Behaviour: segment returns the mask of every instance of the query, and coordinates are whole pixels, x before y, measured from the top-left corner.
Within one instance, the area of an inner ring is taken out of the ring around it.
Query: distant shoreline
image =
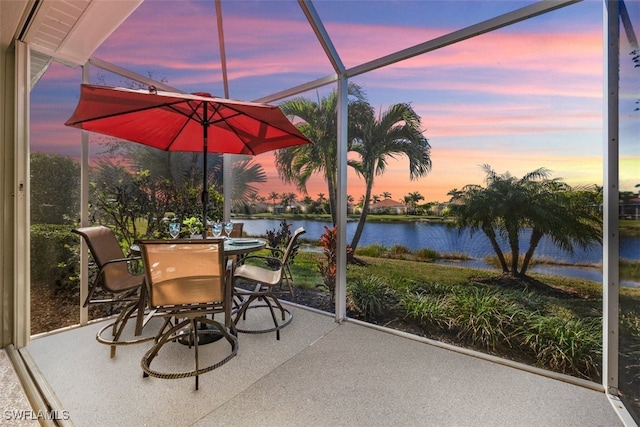
[[[445,224],[452,221],[446,218],[435,216],[399,215],[389,215],[369,214],[367,218],[367,222],[387,222],[391,223],[396,222],[404,223],[417,222],[440,224]],[[233,214],[233,218],[262,219],[279,220],[283,219],[294,220],[307,220],[323,222],[331,222],[331,216],[327,214],[275,214],[265,213],[263,214]],[[636,236],[640,236],[640,220],[630,220],[622,219],[620,222],[619,235],[627,237]],[[360,217],[357,215],[348,215],[347,222],[357,221]]]

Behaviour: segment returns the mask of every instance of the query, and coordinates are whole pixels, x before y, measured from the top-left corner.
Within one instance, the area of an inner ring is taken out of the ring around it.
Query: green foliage
[[[183,219],[182,224],[186,227],[189,234],[192,235],[203,234],[204,230],[205,231],[203,223],[200,217],[195,216],[191,216]]]
[[[447,298],[442,295],[434,295],[424,292],[420,293],[406,293],[401,296],[400,301],[401,310],[405,313],[405,318],[411,318],[417,320],[426,327],[431,327],[447,329],[451,328],[451,323],[450,309]]]
[[[588,378],[594,375],[598,376],[598,366],[601,359],[602,349],[602,318],[563,319],[558,317],[542,316],[534,312],[521,329],[523,344],[527,345],[535,354],[538,365],[550,368],[559,372],[576,374]]]
[[[357,255],[373,257],[381,257],[385,252],[386,254],[387,249],[384,245],[378,244],[373,244],[363,247],[359,247],[356,251]]]
[[[423,260],[434,260],[442,258],[442,255],[437,251],[433,249],[429,248],[423,248],[416,251],[415,250],[415,254],[416,258]]]
[[[406,247],[406,246],[398,244],[394,244],[390,249],[389,253],[396,256],[400,256],[411,253],[411,250]]]
[[[77,287],[78,279],[79,247],[79,237],[71,232],[73,226],[67,225],[39,224],[33,224],[30,231],[31,239],[31,277],[33,281],[41,281],[55,287]]]
[[[392,293],[381,277],[373,276],[352,281],[347,284],[347,307],[361,314],[365,319],[370,321],[380,317],[384,312],[391,300]]]
[[[70,157],[64,157],[57,154],[46,154],[34,152],[30,157],[31,179],[31,224],[65,224],[74,223],[79,216],[80,210],[80,165],[78,161]]]
[[[498,345],[510,345],[513,317],[524,313],[516,305],[504,299],[498,291],[490,289],[473,287],[465,292],[455,294],[450,300],[455,314],[454,323],[458,338],[471,344],[491,350],[495,350]]]

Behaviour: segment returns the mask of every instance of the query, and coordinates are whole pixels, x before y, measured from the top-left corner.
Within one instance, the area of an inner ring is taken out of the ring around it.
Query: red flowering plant
[[[318,268],[323,280],[323,285],[329,290],[331,301],[335,300],[336,275],[337,269],[337,226],[332,229],[324,225],[325,232],[320,238],[323,248],[323,252],[327,260],[318,262]],[[352,252],[352,248],[347,244],[347,256]]]

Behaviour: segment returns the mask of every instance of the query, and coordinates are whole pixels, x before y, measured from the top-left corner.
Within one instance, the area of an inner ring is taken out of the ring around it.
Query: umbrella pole
[[[203,189],[201,199],[202,197],[203,213],[203,225],[206,231],[207,223],[207,215],[209,199],[208,184],[207,160],[208,150],[208,128],[209,126],[207,108],[208,104],[206,101],[203,106]]]

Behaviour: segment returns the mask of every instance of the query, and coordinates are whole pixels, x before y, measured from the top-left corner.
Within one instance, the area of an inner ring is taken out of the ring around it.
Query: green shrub
[[[416,258],[422,260],[433,260],[440,259],[441,257],[440,253],[437,251],[433,249],[429,248],[424,248],[417,250],[415,253]]]
[[[391,292],[386,284],[380,277],[374,276],[358,279],[347,284],[347,299],[349,308],[361,314],[365,320],[372,320],[382,315],[390,299]]]
[[[413,288],[413,293],[426,293],[432,295],[444,295],[446,296],[460,292],[460,291],[456,285],[446,284],[439,282],[422,282],[420,283],[416,283]]]
[[[409,254],[412,252],[406,246],[398,244],[394,244],[389,251],[390,253],[391,254],[396,256],[401,255]]]
[[[400,299],[400,308],[404,313],[406,318],[410,318],[415,320],[426,326],[430,326],[439,328],[448,329],[451,325],[450,310],[445,296],[436,296],[425,293],[406,293]]]
[[[538,365],[564,373],[578,375],[588,379],[598,375],[598,366],[602,353],[602,324],[600,318],[592,318],[564,319],[553,316],[544,316],[533,313],[523,327],[522,335],[524,344],[528,346],[535,354]]]
[[[70,225],[44,224],[33,224],[31,228],[31,281],[40,281],[53,286],[60,286],[65,287],[76,286],[78,278],[79,237],[70,231],[74,228]]]
[[[491,350],[495,350],[498,345],[506,345],[510,346],[514,331],[512,325],[515,316],[523,315],[524,311],[516,304],[502,297],[498,291],[486,288],[472,288],[468,291],[455,294],[450,302],[457,315],[454,320],[458,338],[471,344]]]
[[[382,257],[386,252],[387,250],[385,246],[378,244],[373,244],[368,246],[362,247],[358,247],[356,250],[356,254],[362,256],[366,256],[378,258]]]

